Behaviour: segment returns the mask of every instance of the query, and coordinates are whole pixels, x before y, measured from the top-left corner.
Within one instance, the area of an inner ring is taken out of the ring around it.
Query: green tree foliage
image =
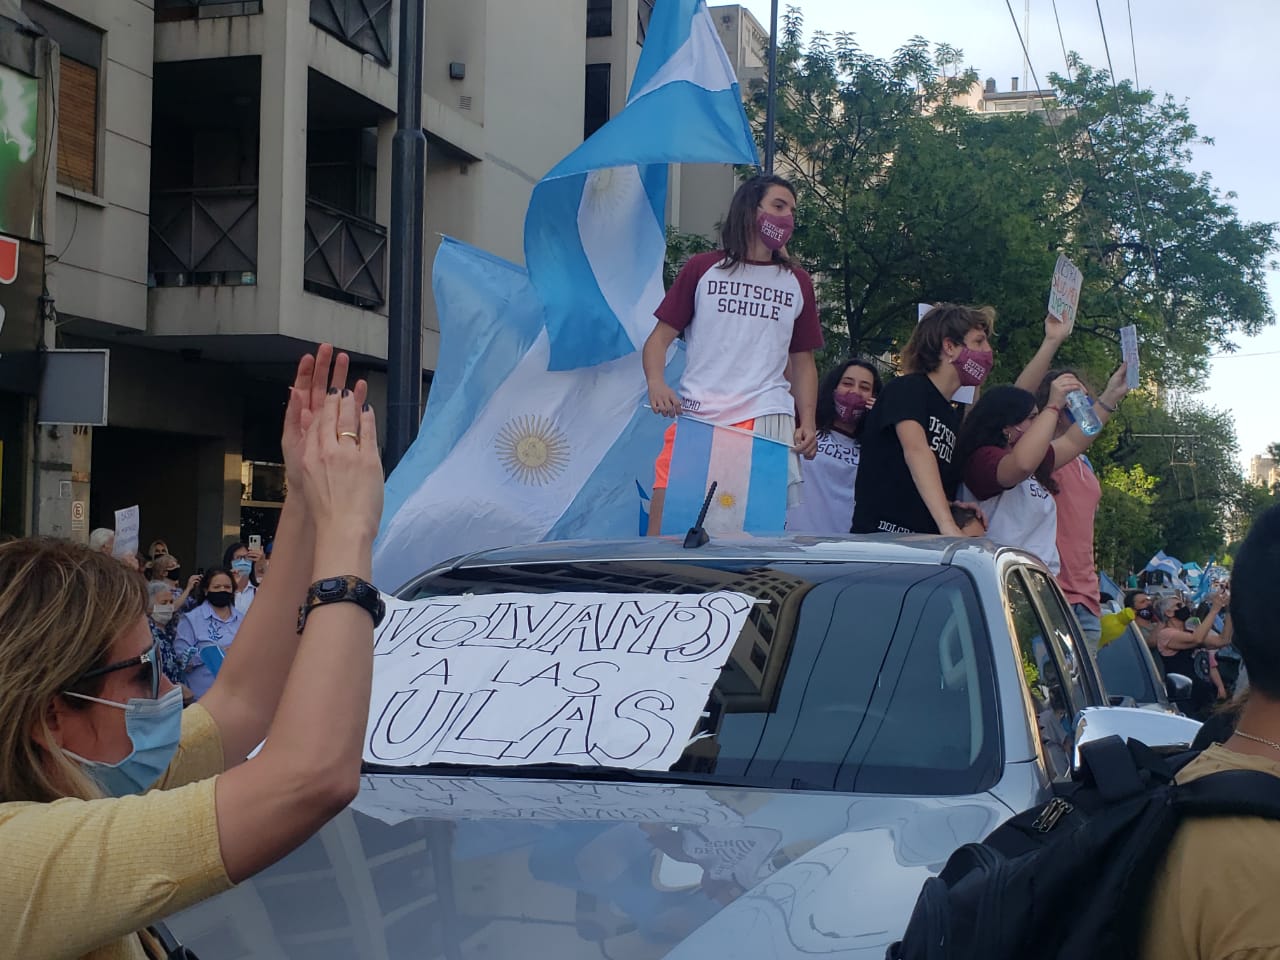
[[[1107,467],[1100,476],[1102,495],[1095,524],[1095,556],[1099,568],[1110,571],[1113,577],[1121,579],[1131,570],[1140,570],[1161,545],[1161,533],[1151,517],[1157,478],[1147,474],[1140,464],[1128,470],[1115,466]]]
[[[1236,440],[1229,416],[1194,403],[1168,404],[1169,388],[1186,391],[1200,382],[1210,355],[1275,321],[1263,277],[1277,248],[1274,224],[1243,221],[1209,176],[1191,171],[1191,148],[1204,143],[1184,104],[1112,79],[1072,55],[1070,77],[1050,76],[1058,102],[1040,115],[974,113],[957,101],[978,78],[958,49],[914,38],[886,60],[862,51],[852,34],[815,34],[804,44],[802,15],[793,6],[785,17],[778,58],[777,168],[798,184],[797,230],[790,248],[816,279],[830,357],[849,351],[891,355],[900,349],[916,323],[916,303],[949,300],[997,307],[995,382],[1012,382],[1039,342],[1052,269],[1059,252],[1068,254],[1086,276],[1075,333],[1059,352],[1058,364],[1074,366],[1098,387],[1119,361],[1118,327],[1132,323],[1140,330],[1144,379],[1163,402],[1133,397],[1089,453],[1096,467],[1130,475],[1136,467],[1153,482],[1149,503],[1115,482],[1106,484],[1098,529],[1113,520],[1122,530],[1105,549],[1114,569],[1145,560],[1160,546],[1179,556],[1204,562],[1249,508],[1236,460]],[[762,131],[765,105],[764,84],[751,87],[747,112]]]
[[[893,352],[901,346],[915,322],[915,303],[947,300],[995,304],[999,312],[996,377],[1011,381],[1038,341],[1053,263],[1064,251],[1086,274],[1076,335],[1064,349],[1064,359],[1103,378],[1118,361],[1118,328],[1131,322],[1140,328],[1145,375],[1166,386],[1188,385],[1199,378],[1211,353],[1232,348],[1233,335],[1254,333],[1274,320],[1263,275],[1276,248],[1274,224],[1243,222],[1207,175],[1190,172],[1191,148],[1203,142],[1184,105],[1123,82],[1113,89],[1109,75],[1072,57],[1073,77],[1051,76],[1059,106],[1045,115],[977,114],[956,102],[978,78],[955,48],[914,38],[886,60],[861,51],[852,33],[816,34],[804,44],[802,14],[792,6],[785,16],[778,57],[777,170],[797,181],[799,210],[792,252],[815,274],[832,351]],[[747,110],[763,131],[765,87],[757,82],[752,87]]]

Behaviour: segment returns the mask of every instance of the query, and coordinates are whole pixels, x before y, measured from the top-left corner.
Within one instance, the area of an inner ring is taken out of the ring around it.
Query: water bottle
[[[1084,391],[1074,390],[1067,394],[1066,399],[1069,412],[1075,422],[1086,436],[1093,436],[1100,432],[1102,424],[1094,412],[1092,402]]]

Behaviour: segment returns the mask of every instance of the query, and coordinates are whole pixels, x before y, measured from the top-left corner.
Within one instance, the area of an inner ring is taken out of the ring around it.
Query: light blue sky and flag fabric
[[[638,349],[655,324],[653,314],[664,293],[666,164],[684,162],[755,163],[756,155],[731,66],[721,47],[704,0],[658,0],[628,106],[539,183],[526,216],[526,269],[448,238],[434,260],[432,286],[442,324],[440,357],[420,435],[387,482],[382,526],[374,553],[374,582],[385,591],[395,589],[430,566],[462,553],[545,539],[631,537],[637,532],[636,483],[648,487],[667,421],[640,405],[646,391]],[[684,362],[678,347],[669,354],[667,380],[674,383]]]
[[[634,305],[660,282],[665,243],[664,217],[669,163],[758,164],[758,153],[743,109],[741,91],[704,0],[658,0],[625,108],[546,175],[533,191],[525,223],[524,250],[530,276],[545,308],[552,370],[572,369],[617,359],[640,347],[652,328],[652,304],[640,323],[631,322]],[[632,229],[617,229],[624,219]]]

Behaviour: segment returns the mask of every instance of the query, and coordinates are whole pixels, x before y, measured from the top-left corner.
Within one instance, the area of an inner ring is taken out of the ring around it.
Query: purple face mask
[[[837,389],[833,395],[837,421],[851,427],[858,423],[866,410],[867,403],[866,399],[862,394],[855,391]]]
[[[962,386],[978,386],[986,379],[994,365],[994,355],[992,351],[976,351],[964,346],[961,352],[952,362],[960,374],[960,381]]]
[[[783,248],[791,237],[794,230],[794,219],[793,215],[778,216],[761,211],[758,215],[757,222],[758,230],[761,241],[770,251],[777,251]]]

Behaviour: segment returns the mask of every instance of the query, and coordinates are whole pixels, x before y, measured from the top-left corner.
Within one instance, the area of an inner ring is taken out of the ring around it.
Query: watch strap
[[[321,579],[313,583],[308,590],[306,599],[298,611],[297,633],[302,634],[308,615],[317,607],[332,603],[353,603],[370,613],[375,629],[380,625],[385,615],[385,604],[377,588],[361,578],[351,575]]]

